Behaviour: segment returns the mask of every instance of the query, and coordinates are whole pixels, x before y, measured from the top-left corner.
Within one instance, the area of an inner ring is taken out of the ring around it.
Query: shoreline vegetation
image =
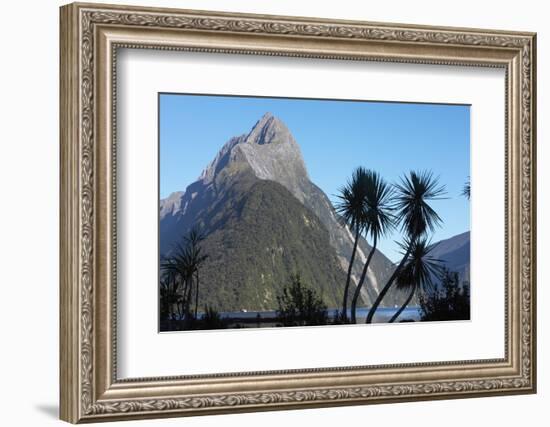
[[[339,225],[353,235],[353,249],[350,255],[339,307],[328,309],[322,294],[303,279],[298,271],[289,277],[276,296],[277,308],[271,311],[271,317],[258,312],[252,317],[245,312],[229,315],[208,304],[199,308],[201,285],[201,269],[210,255],[205,252],[202,243],[208,231],[195,226],[173,248],[168,256],[161,258],[160,302],[160,331],[218,329],[271,326],[308,326],[384,322],[470,320],[470,280],[460,280],[458,273],[447,269],[444,260],[431,256],[436,244],[430,243],[434,231],[444,225],[431,202],[448,198],[446,189],[432,171],[410,171],[403,174],[397,182],[389,183],[377,172],[363,167],[356,167],[348,180],[339,190],[334,208],[339,220]],[[396,262],[383,286],[378,292],[369,288],[371,282],[367,278],[372,258],[380,241],[395,232],[400,234],[401,259]],[[404,298],[400,305],[388,310],[382,303],[390,290],[398,290]],[[364,289],[376,295],[370,309],[361,306],[361,294]],[[364,239],[371,247],[366,259],[357,255],[359,239]],[[468,177],[459,197],[470,198],[470,181]],[[418,305],[417,316],[411,316],[413,302]],[[360,277],[353,276],[354,269],[361,272]],[[390,314],[381,318],[381,313]]]
[[[177,313],[173,313],[171,318],[161,318],[160,328],[161,332],[176,331],[234,329],[300,326],[322,326],[351,324],[345,320],[339,308],[327,308],[321,305],[316,308],[309,305],[297,306],[296,301],[306,301],[300,295],[295,292],[292,299],[285,302],[286,306],[280,305],[278,310],[262,311],[218,312],[212,308],[208,307],[186,320],[185,316],[179,317]],[[460,283],[457,273],[445,270],[438,291],[421,297],[418,306],[400,307],[379,307],[371,323],[387,323],[399,311],[401,316],[398,322],[405,323],[435,321],[454,321],[470,319],[470,303],[469,286],[466,282]],[[364,323],[373,307],[362,307],[357,310],[357,323]],[[299,276],[294,276],[294,285],[304,291]],[[349,309],[347,319],[351,318]]]
[[[213,328],[205,322],[206,312],[199,312],[196,320],[192,327],[188,329],[184,328],[185,324],[184,319],[163,319],[161,322],[161,331],[203,330],[211,329],[235,329],[258,328],[269,328],[291,326],[299,326],[297,325],[284,325],[282,318],[278,316],[277,311],[225,312],[218,313],[220,322]],[[402,323],[409,323],[421,321],[421,308],[417,306],[406,308],[403,314],[403,318],[398,322]],[[383,307],[378,310],[377,317],[374,318],[373,323],[385,323],[399,309],[392,307]],[[341,316],[339,309],[333,308],[326,311],[327,322],[316,326],[335,325],[342,325]],[[365,321],[369,308],[361,308],[357,318]]]

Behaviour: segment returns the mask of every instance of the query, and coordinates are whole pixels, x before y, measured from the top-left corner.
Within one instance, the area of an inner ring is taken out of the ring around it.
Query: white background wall
[[[0,86],[0,201],[0,317],[2,349],[0,355],[1,424],[33,426],[59,425],[57,418],[58,386],[58,150],[58,7],[61,3],[55,0],[7,2],[2,4]],[[545,308],[550,296],[546,283],[550,272],[546,259],[550,254],[550,244],[542,238],[550,234],[549,211],[550,195],[547,190],[550,173],[543,166],[550,163],[550,152],[545,144],[549,131],[543,118],[550,115],[550,93],[545,76],[550,75],[550,34],[544,2],[532,0],[514,1],[407,1],[359,2],[351,0],[323,1],[274,0],[270,1],[222,0],[143,1],[133,0],[134,4],[189,8],[349,19],[534,31],[538,32],[538,108],[539,268],[538,272],[539,332],[539,394],[534,395],[292,411],[258,413],[196,418],[130,422],[123,425],[252,426],[308,425],[331,426],[351,423],[389,426],[402,424],[413,427],[481,425],[489,423],[496,426],[547,425],[550,379],[547,368],[550,350],[550,339],[547,334],[550,316]]]

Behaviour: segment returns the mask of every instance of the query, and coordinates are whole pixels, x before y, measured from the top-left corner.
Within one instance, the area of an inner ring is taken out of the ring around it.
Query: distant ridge
[[[433,258],[440,259],[449,270],[458,272],[461,280],[470,280],[470,232],[468,231],[444,240],[442,240],[432,245],[433,248],[430,254]]]

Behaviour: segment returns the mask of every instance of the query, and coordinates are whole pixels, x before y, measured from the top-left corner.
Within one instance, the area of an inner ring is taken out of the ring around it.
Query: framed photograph
[[[535,34],[527,33],[88,4],[73,4],[61,7],[61,314],[61,418],[71,423],[146,418],[528,393],[536,391],[536,311]]]

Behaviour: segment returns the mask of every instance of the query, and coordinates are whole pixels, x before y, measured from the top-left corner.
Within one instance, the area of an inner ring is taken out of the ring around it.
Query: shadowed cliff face
[[[195,225],[200,225],[207,235],[223,227],[222,215],[216,212],[216,207],[221,210],[236,209],[231,198],[244,179],[268,181],[279,184],[304,207],[318,219],[322,227],[321,234],[327,234],[328,243],[337,261],[335,265],[340,270],[337,275],[346,271],[353,245],[353,237],[348,228],[341,225],[330,201],[321,189],[311,182],[298,144],[285,124],[268,112],[255,125],[248,134],[232,138],[222,147],[214,159],[203,171],[197,181],[188,186],[184,192],[174,193],[160,202],[160,251],[162,256],[168,254],[172,245]],[[367,277],[368,282],[362,295],[365,304],[370,305],[382,287],[393,268],[391,261],[377,251],[371,263]],[[360,275],[360,269],[368,254],[370,247],[363,238],[359,243],[358,259],[362,261],[353,271],[353,279],[357,282]],[[402,299],[401,295],[389,294],[383,302],[388,305],[395,305]],[[285,223],[281,221],[278,226],[285,227]],[[308,259],[315,254],[307,254]],[[295,233],[301,232],[296,228]]]

